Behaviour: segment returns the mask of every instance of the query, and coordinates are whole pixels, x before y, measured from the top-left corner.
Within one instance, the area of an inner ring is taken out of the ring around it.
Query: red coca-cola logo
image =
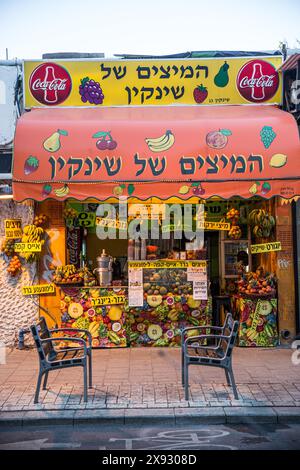
[[[68,97],[72,88],[72,83],[70,75],[65,68],[57,64],[48,62],[50,63],[44,63],[35,68],[30,77],[29,86],[31,93],[36,100],[43,104],[48,106],[57,105],[65,101]]]
[[[258,103],[270,100],[275,94],[279,85],[279,74],[271,63],[261,60],[256,59],[248,62],[241,68],[238,74],[236,83],[239,93],[248,101]]]

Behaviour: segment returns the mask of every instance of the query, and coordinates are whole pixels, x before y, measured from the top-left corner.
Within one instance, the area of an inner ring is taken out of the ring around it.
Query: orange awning
[[[70,197],[82,200],[92,197],[104,200],[114,195],[127,195],[142,199],[158,196],[163,199],[176,196],[186,199],[194,195],[204,198],[215,196],[226,198],[237,196],[247,198],[257,195],[269,198],[276,195],[287,198],[300,195],[300,148],[298,130],[295,120],[291,115],[272,106],[252,106],[192,107],[170,107],[78,109],[34,109],[22,116],[17,123],[14,150],[13,184],[14,196],[18,202],[28,198],[40,201],[50,198],[63,200]]]

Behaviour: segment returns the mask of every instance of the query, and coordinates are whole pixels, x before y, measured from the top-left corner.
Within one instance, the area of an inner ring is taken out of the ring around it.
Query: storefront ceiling
[[[192,196],[207,198],[214,196],[225,198],[236,196],[249,198],[255,195],[269,198],[276,195],[289,198],[300,194],[299,136],[295,120],[291,115],[271,105],[227,106],[202,107],[190,106],[134,108],[102,108],[34,109],[22,116],[18,121],[15,138],[13,178],[14,198],[19,201],[30,198],[40,201],[50,198],[61,200],[71,197],[80,200],[93,197],[99,200],[105,200],[113,196],[129,196],[144,200],[155,196],[164,199],[175,197],[186,200]]]

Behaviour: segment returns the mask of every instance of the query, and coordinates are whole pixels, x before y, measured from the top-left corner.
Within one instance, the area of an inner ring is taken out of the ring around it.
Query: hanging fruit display
[[[72,219],[76,218],[78,214],[76,210],[74,208],[70,207],[66,207],[63,212],[63,217],[66,219]]]
[[[19,274],[21,273],[22,265],[19,257],[15,255],[16,256],[13,256],[9,263],[7,270],[7,271],[10,275],[14,277]]]
[[[32,225],[26,225],[23,229],[23,234],[21,240],[22,243],[36,243],[40,242],[43,246],[44,242],[44,237],[45,233],[43,228],[34,224],[30,224]],[[24,252],[21,256],[28,262],[32,262],[36,261],[39,257],[39,253],[37,252]],[[41,219],[42,223],[46,219]]]
[[[232,239],[237,240],[241,238],[242,233],[241,228],[237,225],[233,225],[228,232],[228,237]]]
[[[253,209],[248,216],[248,222],[252,229],[253,235],[257,238],[269,238],[275,226],[275,218],[264,209]]]
[[[48,222],[48,218],[47,215],[43,214],[39,214],[41,215],[37,215],[34,217],[33,224],[34,225],[37,227],[44,227],[46,226]]]
[[[242,234],[241,228],[240,227],[237,223],[240,217],[240,215],[239,210],[235,209],[236,208],[231,208],[226,214],[226,219],[230,221],[231,225],[231,227],[229,231],[228,232],[228,237],[231,239],[237,240],[241,238]]]
[[[13,239],[4,239],[3,243],[2,241],[1,251],[9,257],[13,256],[14,254],[14,246],[15,240]]]
[[[234,208],[231,208],[226,214],[226,219],[230,221],[232,225],[233,224],[236,224],[239,219],[240,215],[238,210]]]

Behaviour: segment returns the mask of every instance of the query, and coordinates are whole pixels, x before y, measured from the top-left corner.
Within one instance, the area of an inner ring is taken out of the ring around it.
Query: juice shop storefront
[[[36,217],[33,224],[22,228],[20,259],[23,263],[39,262],[39,286],[49,286],[39,290],[39,301],[49,324],[57,323],[70,328],[87,328],[93,336],[93,346],[99,348],[136,346],[180,346],[180,330],[186,326],[200,326],[211,322],[222,323],[223,309],[216,315],[216,297],[226,296],[231,309],[240,321],[239,346],[277,346],[281,329],[295,330],[295,318],[291,200],[300,195],[299,150],[298,129],[292,116],[280,110],[280,78],[276,71],[272,91],[268,81],[247,82],[243,77],[248,73],[266,73],[278,65],[278,56],[261,59],[238,58],[223,60],[130,61],[58,62],[25,63],[24,83],[27,112],[18,120],[15,139],[13,182],[15,201],[34,200]],[[189,234],[197,228],[203,228],[203,236],[195,240]],[[40,242],[40,250],[32,256],[29,244]],[[151,220],[157,230],[151,231]],[[60,87],[47,85],[60,82]],[[195,77],[189,79],[187,71]]]

